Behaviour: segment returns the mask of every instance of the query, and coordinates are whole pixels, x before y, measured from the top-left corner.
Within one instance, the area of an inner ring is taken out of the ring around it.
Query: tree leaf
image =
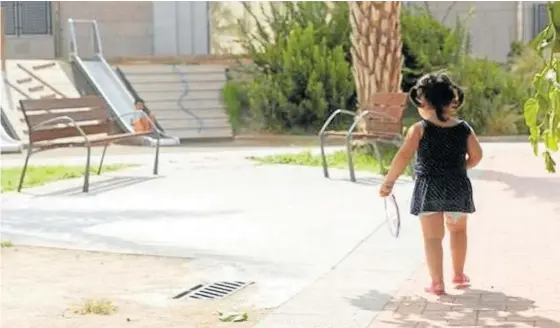
[[[248,320],[248,314],[245,312],[237,312],[221,313],[220,311],[219,316],[220,314],[219,320],[223,322],[243,322]]]
[[[524,107],[524,117],[526,122],[529,127],[532,127],[537,125],[537,116],[539,109],[539,104],[536,98],[530,98],[525,102]]]
[[[535,89],[533,97],[526,102],[524,108],[524,117],[527,125],[530,131],[530,141],[536,156],[538,150],[539,132],[544,128],[543,137],[545,149],[543,155],[547,171],[554,172],[556,164],[550,153],[558,151],[560,142],[560,65],[556,57],[560,52],[560,2],[555,2],[548,2],[547,8],[549,21],[548,25],[530,44],[539,54],[545,61],[541,71],[534,76],[533,83]]]
[[[537,116],[539,108],[537,100],[534,98],[530,98],[525,102],[524,109],[524,117],[527,124],[530,130],[530,137],[529,139],[533,147],[533,151],[536,157],[538,153],[539,129],[537,122]]]
[[[560,88],[556,87],[552,88],[549,93],[549,101],[552,108],[551,112],[556,114],[556,115],[560,116]]]
[[[552,129],[548,129],[543,132],[542,136],[545,147],[551,150],[552,151],[558,151],[558,140],[556,137],[556,133],[551,130]]]
[[[545,164],[547,171],[551,173],[555,173],[555,169],[556,163],[552,157],[549,151],[545,151],[543,154],[544,160],[545,160]]]

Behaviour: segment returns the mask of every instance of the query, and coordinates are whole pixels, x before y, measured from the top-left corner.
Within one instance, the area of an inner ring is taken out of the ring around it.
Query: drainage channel
[[[254,282],[228,281],[220,281],[206,284],[200,284],[196,285],[189,289],[173,297],[173,299],[182,299],[205,300],[210,300],[221,299],[241,290],[250,285]]]

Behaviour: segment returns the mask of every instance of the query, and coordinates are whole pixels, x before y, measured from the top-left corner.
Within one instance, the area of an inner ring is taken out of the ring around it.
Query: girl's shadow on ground
[[[541,328],[560,327],[560,321],[531,313],[536,309],[535,302],[529,299],[507,295],[501,292],[475,289],[467,289],[460,295],[448,295],[431,299],[419,296],[391,298],[387,295],[376,291],[372,291],[365,295],[349,300],[352,305],[362,309],[371,310],[368,305],[373,298],[377,299],[382,298],[390,300],[370,328],[390,326],[397,327],[417,327],[488,326],[506,328],[518,327],[523,324]]]
[[[472,180],[491,181],[501,182],[507,185],[517,198],[530,197],[537,197],[547,201],[556,202],[560,202],[560,176],[552,174],[548,177],[528,177],[518,176],[508,173],[491,170],[474,169],[469,171],[469,175]]]

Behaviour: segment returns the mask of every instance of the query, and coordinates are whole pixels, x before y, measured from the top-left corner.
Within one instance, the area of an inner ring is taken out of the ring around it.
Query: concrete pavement
[[[79,190],[80,181],[66,181],[28,191],[26,195],[4,194],[0,232],[18,243],[177,256],[195,258],[196,268],[192,282],[226,277],[256,281],[256,287],[246,301],[259,307],[277,307],[274,313],[256,327],[325,328],[488,326],[509,327],[559,327],[560,285],[558,257],[553,250],[559,246],[557,235],[560,227],[560,178],[544,172],[542,159],[533,157],[527,144],[486,144],[484,148],[486,157],[480,168],[471,171],[478,210],[471,220],[471,235],[468,267],[473,283],[472,289],[439,299],[428,298],[421,290],[427,280],[422,263],[422,247],[418,220],[405,215],[401,239],[392,239],[383,223],[381,204],[375,195],[379,179],[359,173],[368,183],[354,184],[347,182],[347,170],[332,170],[333,181],[322,178],[320,169],[288,166],[256,166],[243,158],[248,155],[266,154],[271,150],[240,150],[233,152],[202,151],[188,154],[163,154],[162,177],[154,179],[149,176],[150,155],[109,157],[110,162],[133,162],[145,165],[127,171],[111,173],[97,180],[90,195],[82,195]],[[407,210],[411,184],[405,180],[396,189],[402,209]],[[66,157],[65,162],[82,162],[83,158]],[[273,150],[279,152],[301,150],[291,148]],[[40,160],[54,163],[62,158]],[[16,164],[16,159],[3,164]]]
[[[372,328],[377,327],[504,327],[527,327],[560,328],[560,271],[557,252],[560,242],[557,235],[560,230],[560,176],[544,172],[542,160],[531,155],[525,144],[510,145],[484,145],[486,157],[480,167],[470,172],[473,181],[478,212],[470,219],[470,242],[467,269],[473,281],[471,288],[461,291],[448,288],[449,295],[442,297],[431,297],[422,291],[429,281],[426,268],[421,264],[413,275],[403,267],[421,261],[421,245],[417,221],[405,221],[405,226],[417,230],[408,232],[402,239],[415,238],[414,243],[406,246],[387,240],[387,235],[373,235],[357,248],[349,257],[320,280],[304,290],[259,324],[258,328],[297,327],[305,328],[348,327]],[[383,282],[392,280],[407,281],[396,290]],[[394,249],[408,247],[405,257],[395,256]],[[446,257],[447,275],[450,279],[449,259]],[[383,265],[386,277],[380,279]],[[357,263],[359,271],[351,270]],[[382,249],[390,249],[389,253],[383,253]]]
[[[2,195],[2,237],[21,244],[186,257],[192,259],[197,272],[192,278],[193,284],[214,279],[231,279],[257,282],[246,302],[260,308],[274,308],[285,302],[305,287],[326,273],[374,231],[387,236],[387,229],[380,229],[385,219],[378,215],[382,204],[376,196],[376,178],[370,175],[366,183],[354,184],[347,181],[347,170],[332,170],[333,180],[324,179],[319,168],[288,166],[262,166],[247,160],[246,156],[288,151],[301,151],[301,149],[276,149],[272,151],[252,150],[232,152],[163,153],[159,177],[150,176],[151,155],[116,156],[108,157],[108,163],[138,163],[140,167],[93,177],[90,194],[81,194],[81,179],[56,182],[43,187],[27,189],[22,194],[8,193]],[[83,162],[83,157],[41,158],[41,164],[77,164]],[[20,158],[2,162],[4,166],[19,165]],[[405,181],[401,184],[403,191],[411,186]],[[93,163],[99,159],[96,153]],[[176,286],[184,289],[190,286]]]

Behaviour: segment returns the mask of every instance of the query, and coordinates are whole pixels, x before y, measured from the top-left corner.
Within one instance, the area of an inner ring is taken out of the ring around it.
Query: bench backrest
[[[43,99],[26,99],[20,101],[20,108],[23,112],[28,128],[29,140],[32,142],[44,141],[81,136],[80,132],[66,122],[59,121],[33,129],[32,127],[47,120],[63,116],[67,116],[75,121],[86,135],[101,134],[105,133],[110,134],[113,128],[113,123],[108,118],[108,107],[105,101],[97,96],[87,96],[79,98]]]
[[[368,133],[383,134],[398,134],[402,133],[402,120],[409,101],[408,93],[376,93],[372,98],[372,102],[367,110],[373,111],[364,117],[366,124],[366,130]]]

